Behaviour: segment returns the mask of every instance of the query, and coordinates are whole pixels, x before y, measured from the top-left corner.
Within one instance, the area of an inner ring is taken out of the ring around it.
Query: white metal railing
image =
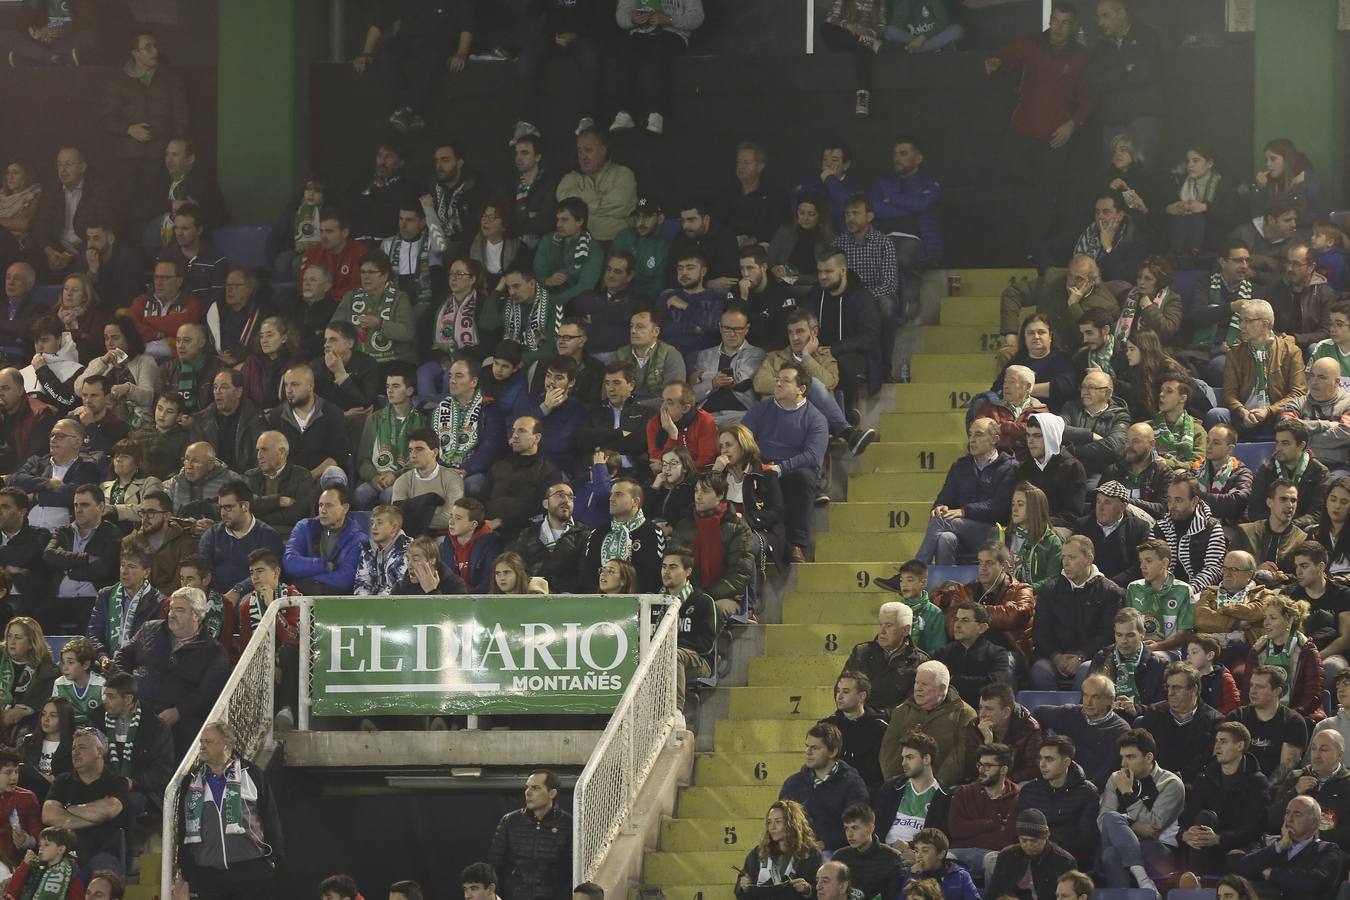
[[[280,600],[269,605],[221,693],[206,719],[208,723],[224,721],[231,725],[238,743],[236,749],[240,757],[255,760],[261,751],[273,745],[274,685],[276,619],[281,610],[297,605],[296,600]],[[163,807],[161,881],[159,897],[171,898],[176,869],[178,843],[177,826],[180,782],[199,760],[199,744],[195,737],[165,790]]]
[[[643,653],[633,677],[575,785],[573,797],[573,884],[592,880],[613,840],[627,823],[635,799],[669,735],[676,712],[676,680],[679,676],[676,653],[678,608],[670,605]],[[640,634],[647,635],[649,598],[643,597]]]

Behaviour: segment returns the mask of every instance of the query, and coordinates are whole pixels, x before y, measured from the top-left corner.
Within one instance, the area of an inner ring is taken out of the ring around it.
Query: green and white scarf
[[[293,246],[295,251],[302,253],[318,243],[319,215],[320,207],[301,204],[298,208],[293,223]]]
[[[1178,451],[1193,452],[1197,427],[1195,419],[1183,410],[1176,423],[1169,424],[1164,414],[1160,413],[1153,421],[1152,426],[1155,432],[1158,447],[1173,457],[1180,458],[1183,454]]]
[[[1208,352],[1211,351],[1218,325],[1207,325],[1195,331],[1190,348]],[[1213,307],[1224,303],[1224,284],[1220,273],[1214,272],[1210,279],[1206,296],[1206,305]],[[1224,345],[1229,347],[1236,346],[1241,339],[1237,312],[1232,312],[1226,330]],[[1252,283],[1243,279],[1236,288],[1237,300],[1248,300],[1252,298]]]
[[[114,653],[121,648],[132,638],[130,625],[141,600],[152,586],[147,579],[133,597],[127,598],[124,586],[119,582],[114,587],[109,603],[105,625],[107,631],[105,635],[107,652]]]
[[[478,296],[477,291],[471,291],[461,300],[451,293],[441,306],[433,342],[435,348],[451,354],[458,350],[478,344],[477,320]]]
[[[1261,654],[1261,664],[1277,666],[1285,670],[1286,684],[1284,692],[1281,698],[1282,703],[1288,704],[1294,687],[1293,681],[1298,633],[1291,631],[1287,644],[1280,648],[1275,647],[1274,642],[1267,638],[1265,647]]]
[[[425,229],[417,239],[417,258],[413,274],[416,284],[416,290],[410,298],[414,305],[431,301],[430,265],[429,261],[430,235]],[[398,234],[392,238],[390,248],[391,282],[402,279],[401,266],[402,247],[406,242]]]
[[[439,438],[442,463],[451,468],[462,468],[465,461],[475,448],[479,439],[478,425],[483,403],[482,388],[475,390],[473,398],[467,406],[462,406],[451,396],[446,396],[437,407],[433,417],[432,426]]]
[[[1088,368],[1094,367],[1108,374],[1113,374],[1112,361],[1115,352],[1116,338],[1114,333],[1107,336],[1106,341],[1100,350],[1089,351],[1087,358]]]
[[[141,707],[137,702],[133,707],[131,716],[125,735],[118,737],[117,721],[111,717],[105,717],[104,730],[108,745],[107,768],[114,775],[128,778],[132,777],[132,758],[141,717]]]
[[[1247,585],[1235,591],[1229,592],[1220,584],[1217,589],[1216,598],[1216,604],[1217,608],[1221,609],[1227,606],[1244,602],[1250,585]]]
[[[392,405],[383,408],[375,414],[375,435],[372,453],[372,462],[377,471],[387,473],[399,473],[408,467],[409,455],[407,435],[409,431],[422,427],[424,423],[423,415],[416,409],[410,409],[400,422]]]
[[[645,517],[642,511],[638,510],[633,517],[625,524],[616,519],[612,519],[610,530],[603,540],[601,548],[600,560],[601,564],[608,561],[617,559],[627,561],[631,560],[633,548],[632,532],[642,527],[645,523]]]
[[[528,318],[523,317],[523,304],[510,300],[505,304],[505,338],[516,341],[531,351],[539,350],[545,336],[546,317],[549,304],[549,292],[540,284],[536,289],[535,298]]]
[[[1035,402],[1035,398],[1029,395],[1023,403],[1019,404],[1014,404],[1010,401],[1004,399],[1005,404],[1015,416],[1020,418],[1027,409]]]
[[[1118,650],[1113,648],[1112,652],[1115,671],[1115,683],[1117,696],[1127,697],[1132,699],[1137,697],[1137,686],[1135,678],[1135,673],[1142,660],[1144,650],[1141,645],[1140,653],[1132,660],[1126,660],[1122,658]]]
[[[21,662],[17,662],[7,654],[0,652],[0,699],[3,703],[4,708],[12,707],[16,702],[17,696],[25,692],[31,681],[33,670],[31,666]]]
[[[201,824],[204,813],[208,788],[206,783],[207,763],[198,764],[188,789],[183,798],[185,844],[202,843]],[[238,759],[231,759],[224,772],[226,780],[223,798],[224,834],[246,834],[240,777],[241,767]]]
[[[1299,485],[1310,461],[1310,454],[1306,449],[1301,455],[1297,464],[1292,470],[1287,468],[1276,458],[1272,456],[1277,479],[1287,479]]]
[[[1197,178],[1187,177],[1182,183],[1179,193],[1179,199],[1183,201],[1200,201],[1208,204],[1213,202],[1219,185],[1221,176],[1216,172],[1212,170],[1205,177]]]
[[[49,868],[38,862],[34,863],[28,873],[20,900],[66,900],[75,876],[75,869],[71,858],[68,853]]]
[[[1225,488],[1229,479],[1236,471],[1239,464],[1236,458],[1230,456],[1221,469],[1216,471],[1211,461],[1206,461],[1196,474],[1197,479],[1202,487],[1208,492],[1221,491]]]
[[[1269,406],[1268,380],[1269,345],[1259,348],[1254,345],[1248,344],[1252,358],[1255,380],[1253,388],[1246,401],[1246,408],[1251,409],[1259,409]]]
[[[174,392],[181,397],[186,405],[185,409],[196,410],[198,403],[198,388],[201,375],[204,373],[205,363],[204,359],[195,363],[188,362],[180,357],[178,361],[179,365],[179,374],[174,386]]]
[[[395,279],[391,277],[378,298],[374,298],[362,287],[356,288],[352,299],[351,310],[351,320],[357,331],[357,347],[378,362],[383,363],[395,359],[393,341],[384,334],[382,328],[370,329],[360,324],[360,320],[363,316],[370,315],[387,322],[391,319],[398,294],[398,286]]]

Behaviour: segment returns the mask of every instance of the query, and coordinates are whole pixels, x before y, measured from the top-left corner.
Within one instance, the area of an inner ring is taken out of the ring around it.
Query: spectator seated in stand
[[[280,534],[285,535],[313,508],[315,482],[307,470],[290,462],[290,443],[281,431],[261,431],[256,442],[257,466],[244,473],[243,480],[253,493],[252,513]]]
[[[428,532],[442,534],[448,527],[452,502],[464,495],[464,479],[453,470],[441,464],[439,457],[439,444],[435,432],[428,428],[418,428],[407,433],[406,441],[410,466],[393,483],[391,494],[392,503],[401,509],[411,531],[418,533]]]
[[[1091,256],[1074,255],[1066,269],[1048,269],[1035,284],[1013,282],[1001,296],[1001,328],[1005,341],[1005,353],[1010,359],[1019,349],[1015,338],[1022,308],[1035,305],[1038,315],[1043,317],[1060,349],[1071,355],[1078,349],[1081,339],[1078,323],[1091,310],[1103,310],[1112,322],[1119,316],[1119,304],[1104,284],[1098,264]],[[1047,398],[1053,409],[1066,399],[1052,395]]]
[[[1310,360],[1307,369],[1308,393],[1291,402],[1280,413],[1280,419],[1298,419],[1309,429],[1308,448],[1322,464],[1339,473],[1350,470],[1350,425],[1350,394],[1340,385],[1341,365],[1335,358],[1323,357]]]
[[[324,205],[318,212],[319,225],[318,242],[304,252],[300,269],[304,304],[326,312],[328,318],[323,318],[319,330],[326,324],[339,301],[360,284],[359,264],[370,248],[362,241],[351,238],[351,218],[347,211],[333,205]],[[311,269],[319,270],[316,278],[328,280],[325,298],[332,304],[320,303],[318,295],[305,285],[305,273]],[[310,329],[302,328],[302,333],[308,333]]]
[[[86,248],[82,244],[88,225],[97,222],[120,221],[121,215],[115,204],[112,190],[103,178],[89,172],[88,161],[82,149],[72,144],[58,149],[55,160],[55,173],[59,188],[43,192],[31,230],[32,242],[41,253],[40,261],[44,263],[49,280],[54,283],[76,268],[77,261]],[[162,87],[164,81],[176,77],[166,71],[155,89]]]
[[[692,552],[676,547],[668,547],[662,559],[661,576],[663,591],[678,615],[677,662],[679,670],[676,686],[676,705],[682,717],[688,685],[692,680],[706,678],[714,674],[714,649],[718,634],[718,613],[712,598],[693,583],[695,560]]]
[[[1162,701],[1166,697],[1165,670],[1171,659],[1166,653],[1149,651],[1145,644],[1145,621],[1143,613],[1133,607],[1124,607],[1116,613],[1113,622],[1113,644],[1098,651],[1079,671],[1079,679],[1086,689],[1086,673],[1103,675],[1114,684],[1113,709],[1123,718],[1131,722],[1139,713],[1139,707]]]
[[[283,562],[287,579],[307,595],[334,595],[351,594],[361,553],[362,531],[355,518],[350,515],[350,497],[344,485],[335,485],[324,490],[318,497],[318,515],[298,522],[287,540]]]
[[[446,566],[467,584],[471,593],[488,593],[493,574],[493,562],[502,548],[502,541],[488,522],[482,502],[472,496],[464,496],[452,501],[448,523],[448,532],[440,555]]]
[[[87,622],[97,594],[97,584],[107,585],[116,581],[122,536],[116,525],[104,519],[105,499],[101,489],[92,482],[75,487],[71,504],[71,524],[54,527],[42,558],[42,568],[51,577],[50,592],[33,613],[47,631],[54,634],[78,632]]]
[[[858,802],[847,807],[842,814],[846,844],[833,852],[831,861],[848,867],[850,881],[865,898],[892,897],[901,882],[906,869],[906,861],[899,851],[881,842],[875,835],[875,814],[867,802]]]
[[[1097,264],[1102,282],[1132,281],[1147,251],[1147,242],[1144,228],[1131,214],[1127,204],[1114,190],[1100,195],[1094,200],[1093,221],[1078,236],[1073,248],[1075,258],[1087,257]]]
[[[824,722],[813,725],[806,733],[805,761],[800,771],[789,776],[783,783],[778,799],[795,801],[803,807],[813,832],[825,846],[842,847],[846,845],[843,815],[853,804],[866,804],[868,799],[867,788],[861,777],[853,767],[839,759],[843,746],[842,734],[832,723]]]
[[[1061,408],[1060,414],[1064,421],[1063,443],[1082,464],[1087,475],[1101,478],[1107,468],[1114,463],[1124,448],[1126,431],[1130,424],[1131,415],[1124,401],[1114,394],[1114,381],[1110,375],[1098,369],[1091,369],[1086,372],[1080,382],[1080,398],[1068,400]]]
[[[556,190],[556,200],[576,197],[585,202],[589,211],[590,232],[600,242],[611,242],[629,223],[637,202],[636,177],[631,169],[610,160],[608,133],[595,127],[580,130],[576,137],[576,166],[561,177]],[[699,0],[680,0],[685,4],[695,4]]]
[[[612,560],[630,563],[634,567],[640,592],[658,592],[660,584],[660,562],[664,554],[666,538],[663,530],[643,513],[643,488],[635,478],[621,477],[613,481],[609,500],[610,524],[608,529],[597,528],[589,535],[582,567],[582,586],[589,589],[590,580],[603,564]]]
[[[1219,423],[1233,425],[1246,440],[1259,439],[1271,434],[1281,411],[1306,393],[1303,355],[1289,334],[1276,334],[1273,329],[1275,317],[1271,304],[1264,300],[1255,299],[1243,302],[1238,321],[1242,340],[1227,349],[1227,363],[1224,369],[1221,405],[1210,412],[1205,423],[1207,428]]]
[[[419,190],[406,175],[408,149],[402,140],[391,135],[377,145],[370,174],[358,176],[351,184],[346,194],[346,204],[351,217],[350,228],[359,239],[374,248],[383,240],[396,234],[398,229],[398,211],[405,204],[417,204]]]
[[[955,565],[958,555],[968,555],[986,540],[995,525],[1007,519],[1013,485],[1012,474],[1017,465],[1013,457],[998,448],[999,426],[993,418],[976,417],[969,425],[968,454],[953,462],[931,510],[926,532],[916,557],[924,564]]]
[[[1037,595],[1032,637],[1036,656],[1030,667],[1030,683],[1034,689],[1052,691],[1078,684],[1083,664],[1112,641],[1112,619],[1123,604],[1124,596],[1120,586],[1106,577],[1095,564],[1096,551],[1090,539],[1082,535],[1074,535],[1064,542],[1061,552],[1061,575],[1040,586]]]
[[[382,504],[372,511],[369,536],[362,539],[353,592],[354,596],[390,596],[403,580],[407,571],[406,555],[412,539],[403,531],[404,516],[397,507]]]
[[[228,591],[248,578],[247,559],[254,550],[267,549],[279,557],[284,553],[283,539],[277,531],[253,514],[255,498],[251,489],[240,479],[223,485],[218,492],[218,507],[220,521],[210,526],[201,536],[196,552],[210,564],[214,578]]]
[[[966,602],[957,607],[952,623],[953,640],[933,653],[933,657],[948,667],[953,682],[964,701],[970,706],[979,706],[984,690],[1002,684],[1007,687],[1014,683],[1014,651],[992,641],[986,635],[990,627],[990,613],[988,607],[976,602]],[[939,618],[941,632],[945,637],[945,622]]]
[[[875,395],[887,373],[889,362],[883,358],[881,301],[867,289],[859,277],[849,271],[845,251],[832,247],[817,256],[817,287],[799,300],[799,306],[815,315],[819,324],[818,345],[829,350],[839,366],[839,389],[844,397],[843,408],[850,423],[857,421],[860,397]]]
[[[1139,717],[1135,721],[1136,726],[1146,729],[1159,741],[1158,762],[1178,775],[1190,785],[1214,755],[1216,729],[1221,720],[1221,714],[1201,699],[1201,676],[1188,661],[1173,661],[1165,669],[1166,700],[1141,708]]]
[[[331,401],[322,398],[315,393],[315,372],[311,366],[303,363],[291,367],[282,378],[286,402],[272,411],[267,418],[268,427],[282,434],[287,440],[294,463],[308,471],[313,481],[321,487],[346,486],[347,476],[344,469],[351,457],[349,431],[342,409]]]
[[[1034,777],[1020,785],[1018,810],[1036,809],[1045,816],[1052,840],[1073,855],[1081,863],[1094,858],[1098,842],[1096,821],[1100,806],[1099,794],[1094,784],[1088,780],[1081,765],[1074,760],[1076,746],[1070,738],[1062,735],[1051,735],[1042,739],[1037,756],[1039,777]]]
[[[1262,894],[1284,898],[1299,896],[1330,896],[1340,880],[1344,865],[1344,851],[1340,845],[1320,837],[1326,815],[1317,800],[1309,796],[1298,796],[1288,800],[1277,840],[1258,850],[1250,852],[1231,862],[1232,871],[1251,880]]]
[[[695,580],[698,586],[716,602],[720,615],[729,617],[740,613],[754,570],[754,538],[750,526],[727,504],[727,481],[726,476],[712,471],[690,476],[693,483],[693,516],[679,521],[674,530],[674,537],[680,544],[691,548],[697,571]]]
[[[1036,377],[1032,370],[1023,365],[1010,365],[1004,370],[995,386],[998,393],[992,391],[972,403],[971,421],[985,417],[995,422],[999,430],[997,447],[1013,456],[1019,463],[1028,460],[1025,431],[1031,416],[1049,411],[1046,406],[1033,395]]]
[[[1228,854],[1250,852],[1260,844],[1266,812],[1262,801],[1269,795],[1270,783],[1249,752],[1251,733],[1238,722],[1222,722],[1216,725],[1212,751],[1204,766],[1188,782],[1187,804],[1179,821],[1180,832],[1178,849],[1181,865],[1191,874],[1215,875],[1225,871]]]

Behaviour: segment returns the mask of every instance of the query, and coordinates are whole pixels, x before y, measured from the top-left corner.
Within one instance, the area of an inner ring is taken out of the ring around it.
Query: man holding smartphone
[[[750,328],[749,310],[743,303],[731,302],[723,312],[719,322],[721,342],[718,346],[705,349],[698,354],[694,374],[694,392],[696,402],[713,416],[718,428],[740,421],[756,399],[753,392],[754,377],[765,358],[765,351],[748,343],[747,338]]]

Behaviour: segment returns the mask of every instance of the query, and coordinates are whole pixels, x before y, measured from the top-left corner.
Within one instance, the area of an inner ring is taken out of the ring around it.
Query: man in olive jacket
[[[883,775],[888,779],[900,773],[900,740],[912,729],[917,727],[936,741],[939,751],[934,763],[935,775],[942,784],[960,784],[967,768],[964,735],[966,727],[976,720],[977,714],[950,686],[950,673],[944,664],[931,659],[921,664],[916,671],[913,696],[895,708],[891,715],[887,731],[882,743],[881,760]]]

